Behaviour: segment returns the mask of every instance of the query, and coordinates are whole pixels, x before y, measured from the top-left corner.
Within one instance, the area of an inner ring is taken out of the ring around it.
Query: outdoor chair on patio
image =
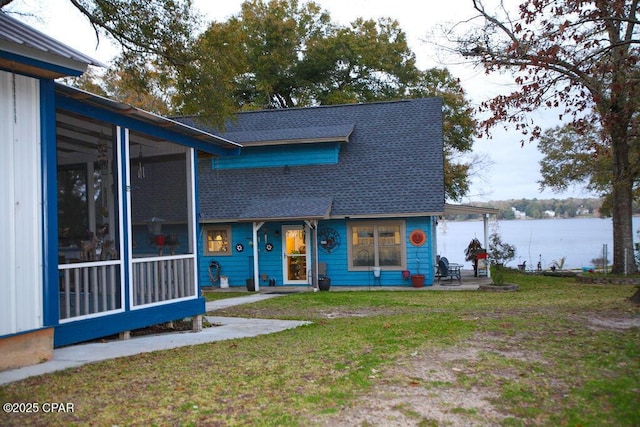
[[[438,281],[440,281],[443,277],[450,278],[451,284],[454,285],[453,279],[455,278],[458,280],[458,284],[461,284],[461,269],[462,265],[456,264],[450,264],[446,257],[441,257],[438,264]]]

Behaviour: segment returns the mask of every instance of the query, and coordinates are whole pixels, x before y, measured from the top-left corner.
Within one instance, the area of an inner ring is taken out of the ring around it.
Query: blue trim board
[[[197,149],[209,153],[221,156],[236,155],[240,153],[240,148],[227,148],[217,147],[209,143],[154,125],[145,123],[130,117],[84,103],[62,96],[58,96],[56,100],[58,108],[92,118],[117,125],[123,126],[135,131],[143,133]]]
[[[58,296],[59,289],[58,264],[58,231],[57,186],[56,132],[55,101],[55,85],[53,81],[47,80],[40,80],[40,109],[41,131],[41,170],[42,210],[43,290],[43,326],[50,326],[58,324],[59,315]]]
[[[61,324],[55,327],[54,338],[54,348],[91,340],[115,334],[124,331],[128,331],[197,315],[204,314],[206,310],[205,298],[198,298],[190,300],[165,304],[165,305],[130,311],[88,319],[75,321]]]
[[[82,75],[85,70],[78,70],[62,66],[52,64],[48,62],[42,61],[16,54],[5,51],[0,51],[0,57],[12,61],[57,73],[75,77]],[[12,72],[14,70],[6,70]]]
[[[298,166],[338,164],[340,148],[340,143],[325,143],[321,144],[304,144],[289,146],[243,147],[240,157],[223,157],[212,159],[212,166],[213,170],[243,169],[263,167]]]

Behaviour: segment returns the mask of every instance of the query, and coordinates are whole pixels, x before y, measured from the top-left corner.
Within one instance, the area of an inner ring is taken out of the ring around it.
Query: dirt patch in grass
[[[368,392],[333,414],[315,416],[310,420],[311,424],[323,426],[484,426],[507,425],[526,419],[534,425],[553,425],[559,421],[548,417],[550,413],[559,412],[565,401],[575,405],[571,391],[583,383],[579,367],[571,366],[572,355],[550,357],[549,352],[556,354],[559,350],[552,342],[574,336],[578,343],[587,339],[594,329],[614,333],[640,327],[640,318],[619,313],[582,313],[578,315],[568,314],[565,323],[550,328],[533,326],[529,331],[510,321],[523,315],[521,309],[513,312],[504,311],[481,319],[470,313],[467,319],[476,319],[481,325],[478,332],[465,343],[440,349],[421,349],[370,375],[373,385]],[[540,319],[531,321],[534,326]]]
[[[585,319],[592,328],[597,329],[606,329],[623,330],[633,328],[640,328],[640,318],[631,316],[621,317],[620,316],[606,317],[599,316],[597,317],[592,317]]]
[[[505,417],[492,403],[498,396],[488,387],[470,387],[459,382],[459,376],[466,374],[468,362],[481,360],[481,348],[466,346],[458,346],[444,350],[425,350],[416,352],[380,372],[372,372],[371,379],[379,381],[366,395],[361,397],[351,405],[330,416],[316,418],[311,421],[317,425],[336,426],[382,426],[397,427],[414,425],[427,426],[490,426],[500,424]],[[485,341],[480,336],[475,336],[474,342]]]

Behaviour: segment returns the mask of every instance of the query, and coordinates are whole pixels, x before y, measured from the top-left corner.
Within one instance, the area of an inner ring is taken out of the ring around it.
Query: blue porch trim
[[[231,157],[225,158],[212,159],[212,168],[215,170],[242,169],[264,167],[300,166],[338,164],[341,144],[336,142],[335,143],[313,144],[305,144],[289,146],[246,147],[242,149],[242,156],[234,158]]]
[[[57,96],[57,107],[61,109],[95,119],[129,128],[129,129],[149,135],[164,139],[209,153],[221,156],[236,155],[241,151],[239,147],[230,149],[228,148],[217,147],[210,144],[182,134],[163,128],[142,122],[130,117],[89,105],[67,97]]]
[[[54,82],[49,80],[40,80],[40,106],[41,128],[41,151],[42,225],[43,247],[43,323],[44,327],[57,325],[59,317],[58,294],[59,290],[58,263],[58,228],[56,143],[55,86]]]
[[[107,315],[95,318],[75,321],[58,325],[55,329],[54,336],[54,347],[59,347],[112,335],[124,331],[128,331],[206,313],[206,305],[204,297],[190,300],[169,303],[165,305]]]
[[[0,58],[6,59],[23,64],[29,65],[33,67],[69,76],[77,77],[83,74],[85,70],[79,70],[58,65],[55,65],[48,62],[38,60],[9,52],[5,51],[0,51]],[[6,71],[13,72],[13,70],[6,69]]]

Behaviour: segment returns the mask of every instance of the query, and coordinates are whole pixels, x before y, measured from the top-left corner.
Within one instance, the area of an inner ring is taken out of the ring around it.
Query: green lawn
[[[311,320],[311,325],[257,338],[225,341],[113,360],[0,386],[0,402],[72,402],[75,412],[64,414],[0,414],[0,425],[220,425],[289,426],[328,425],[349,415],[356,425],[386,425],[366,418],[373,410],[369,405],[378,398],[405,394],[418,398],[389,408],[418,425],[446,425],[420,407],[424,399],[441,398],[441,414],[488,425],[639,426],[640,418],[640,308],[625,300],[634,293],[635,287],[578,285],[571,279],[513,275],[506,280],[520,284],[519,292],[344,291],[293,294],[215,312],[219,315]],[[460,400],[447,402],[448,395],[485,396],[482,403],[494,411],[494,418]]]

